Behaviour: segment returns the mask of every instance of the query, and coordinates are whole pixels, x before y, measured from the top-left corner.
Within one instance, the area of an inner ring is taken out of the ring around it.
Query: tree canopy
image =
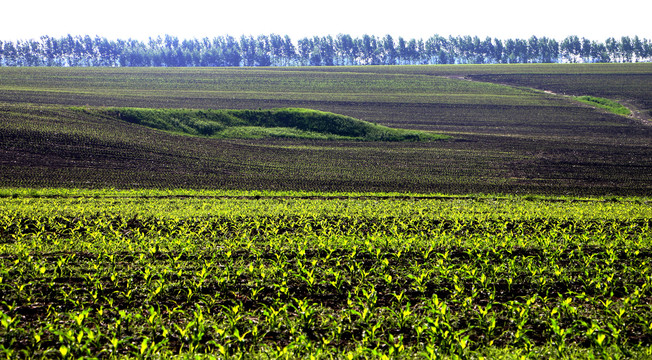
[[[149,67],[242,66],[313,66],[425,64],[458,64],[608,62],[652,62],[652,41],[637,37],[609,38],[602,42],[570,35],[560,42],[550,38],[533,36],[528,39],[510,39],[484,38],[466,36],[446,37],[434,35],[427,39],[406,39],[402,37],[364,35],[358,39],[346,34],[299,39],[295,44],[287,35],[266,35],[233,37],[228,35],[201,39],[183,39],[170,35],[161,36],[144,41],[129,39],[110,40],[99,36],[67,36],[58,38],[46,36],[37,39],[0,42],[0,66],[145,66]]]

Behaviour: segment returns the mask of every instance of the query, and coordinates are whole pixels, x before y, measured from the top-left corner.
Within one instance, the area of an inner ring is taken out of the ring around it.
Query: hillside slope
[[[521,88],[440,77],[467,73],[530,72],[576,71],[576,67],[498,66],[494,67],[374,67],[291,69],[70,69],[46,68],[0,69],[0,186],[64,187],[293,189],[304,190],[445,192],[449,193],[488,192],[508,193],[649,195],[652,191],[652,130],[638,121],[599,111],[557,96]],[[308,108],[340,114],[393,128],[429,131],[453,136],[453,141],[395,142],[277,138],[246,139],[197,137],[149,128],[103,114],[70,109],[70,105],[84,108],[109,107],[236,109]],[[610,74],[622,70],[616,66],[608,68],[592,68],[591,87],[611,87]],[[628,65],[622,69],[635,78],[648,76],[648,67]],[[646,96],[645,85],[628,91],[640,99]]]

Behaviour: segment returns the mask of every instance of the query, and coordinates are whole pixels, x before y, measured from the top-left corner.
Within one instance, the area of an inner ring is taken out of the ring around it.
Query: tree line
[[[365,35],[359,38],[348,35],[306,37],[294,42],[287,35],[267,35],[234,37],[229,35],[212,38],[184,39],[169,35],[161,36],[144,41],[129,39],[110,40],[99,36],[71,36],[57,37],[43,36],[38,39],[10,41],[0,41],[0,66],[68,66],[145,67],[242,66],[310,66],[436,64],[553,63],[634,62],[648,62],[652,60],[652,41],[637,37],[608,38],[603,42],[568,35],[562,42],[550,38],[533,36],[528,39],[500,39],[487,37],[483,40],[476,36],[444,36],[435,35],[427,39],[405,39],[401,37]]]

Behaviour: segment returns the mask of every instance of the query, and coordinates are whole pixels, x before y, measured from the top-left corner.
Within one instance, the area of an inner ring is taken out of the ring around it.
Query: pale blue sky
[[[612,36],[618,38],[624,35],[652,39],[652,28],[649,17],[652,12],[651,1],[579,1],[565,0],[529,1],[518,0],[464,1],[365,1],[343,0],[320,1],[280,0],[182,1],[160,1],[116,0],[105,2],[82,0],[21,0],[2,3],[3,18],[0,22],[0,40],[11,40],[37,38],[42,35],[61,36],[68,34],[77,35],[98,35],[110,38],[132,38],[145,40],[150,36],[169,34],[185,38],[211,37],[229,34],[233,36],[268,34],[289,35],[295,41],[306,36],[346,33],[353,36],[390,34],[395,37],[413,38],[426,38],[434,34],[445,36],[452,35],[490,36],[500,38],[528,38],[532,35],[562,39],[570,34],[601,41]]]

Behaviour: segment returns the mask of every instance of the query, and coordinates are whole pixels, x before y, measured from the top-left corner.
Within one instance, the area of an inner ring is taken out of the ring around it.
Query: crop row
[[[649,206],[644,202],[604,203],[552,203],[537,201],[446,200],[335,200],[149,199],[138,205],[131,199],[55,199],[2,199],[5,206],[0,215],[0,283],[1,349],[7,357],[139,357],[210,353],[223,357],[395,357],[414,358],[493,356],[513,354],[536,358],[561,357],[584,352],[587,356],[644,356],[652,341],[652,281]],[[511,208],[513,217],[487,214],[493,208],[508,215]],[[334,209],[355,208],[337,216]],[[221,215],[232,209],[234,216]],[[96,213],[95,206],[107,209]]]

